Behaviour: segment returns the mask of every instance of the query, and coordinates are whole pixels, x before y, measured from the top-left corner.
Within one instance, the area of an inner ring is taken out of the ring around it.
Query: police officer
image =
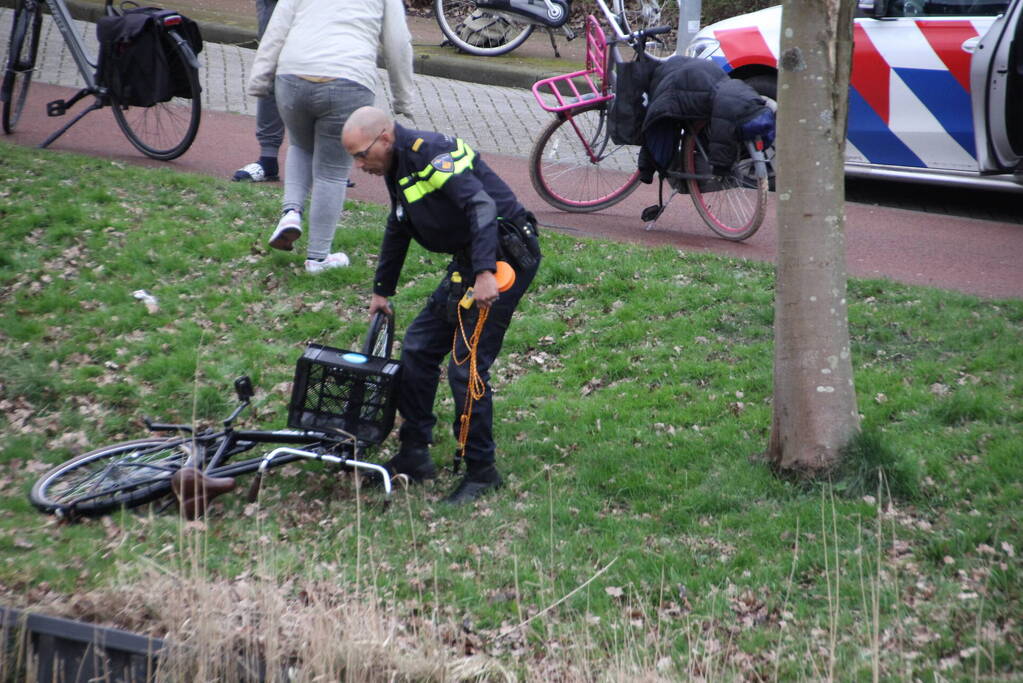
[[[390,312],[388,299],[394,292],[412,239],[428,250],[453,255],[444,278],[404,335],[401,358],[403,367],[398,409],[402,417],[399,453],[386,464],[391,473],[404,474],[416,482],[437,476],[429,451],[435,419],[433,408],[443,358],[450,353],[447,371],[457,413],[464,409],[473,363],[463,362],[467,354],[466,339],[472,335],[481,306],[488,311],[477,349],[475,368],[485,388],[482,396],[473,402],[465,448],[466,475],[445,501],[462,505],[503,484],[496,467],[489,369],[497,355],[516,306],[534,278],[540,259],[534,219],[518,201],[511,190],[464,140],[438,133],[406,129],[377,108],[365,107],[355,110],[344,127],[341,141],[360,169],[384,177],[391,203],[370,302],[370,315],[381,309]],[[497,260],[508,260],[516,272],[512,288],[500,292],[495,275]],[[474,307],[460,309],[459,301],[469,286],[473,288]],[[457,441],[462,423],[456,414],[453,426]],[[466,335],[455,334],[461,323]]]

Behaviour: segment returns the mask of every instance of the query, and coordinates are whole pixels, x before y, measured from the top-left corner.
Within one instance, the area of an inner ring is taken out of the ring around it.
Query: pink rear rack
[[[614,95],[609,90],[609,83],[606,77],[607,59],[607,45],[606,36],[594,15],[588,15],[586,27],[586,69],[541,80],[534,84],[532,91],[539,104],[545,111],[560,112],[613,99]],[[556,104],[549,103],[552,96]]]

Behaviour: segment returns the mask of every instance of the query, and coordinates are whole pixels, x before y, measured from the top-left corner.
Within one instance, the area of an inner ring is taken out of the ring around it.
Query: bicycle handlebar
[[[670,26],[659,26],[634,32],[634,35],[642,35],[647,37],[671,32],[674,28]]]
[[[149,418],[143,416],[142,420],[146,427],[151,431],[183,431],[191,433],[194,432],[193,426],[188,425],[157,423],[152,422]]]
[[[671,32],[674,29],[670,26],[660,26],[640,30],[627,34],[620,38],[613,38],[608,41],[610,43],[627,43],[632,44],[638,42],[645,42],[646,38]]]
[[[147,416],[141,419],[149,431],[157,432],[160,431],[179,431],[189,433],[195,433],[194,427],[190,425],[163,423],[152,422]],[[231,425],[244,409],[251,403],[247,400],[240,403],[227,418],[222,421],[224,428],[230,431]]]

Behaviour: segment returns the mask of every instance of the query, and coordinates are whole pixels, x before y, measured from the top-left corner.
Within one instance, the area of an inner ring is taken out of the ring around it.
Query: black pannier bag
[[[173,22],[172,28],[188,42],[194,54],[198,55],[202,48],[202,41],[198,26],[191,20],[174,11],[148,7],[128,10],[121,16],[101,17],[97,23],[97,37],[100,44],[98,75],[100,83],[108,88],[119,104],[144,107],[169,100],[173,97],[191,97],[187,70],[172,42],[164,23],[167,17]]]
[[[616,61],[614,66],[616,75],[615,86],[615,98],[610,102],[608,114],[608,128],[612,141],[617,144],[632,145],[641,144],[643,123],[646,115],[647,102],[646,93],[658,64],[644,53],[640,53],[633,61]]]

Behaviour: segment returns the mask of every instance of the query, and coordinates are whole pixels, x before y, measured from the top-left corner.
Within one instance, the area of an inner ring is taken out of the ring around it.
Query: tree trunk
[[[847,311],[844,224],[844,155],[849,77],[851,68],[853,3],[849,0],[784,0],[780,60],[776,195],[779,239],[775,309],[775,350],[772,433],[768,451],[769,461],[780,471],[812,476],[830,470],[838,463],[842,450],[858,432],[859,422],[851,361]]]

